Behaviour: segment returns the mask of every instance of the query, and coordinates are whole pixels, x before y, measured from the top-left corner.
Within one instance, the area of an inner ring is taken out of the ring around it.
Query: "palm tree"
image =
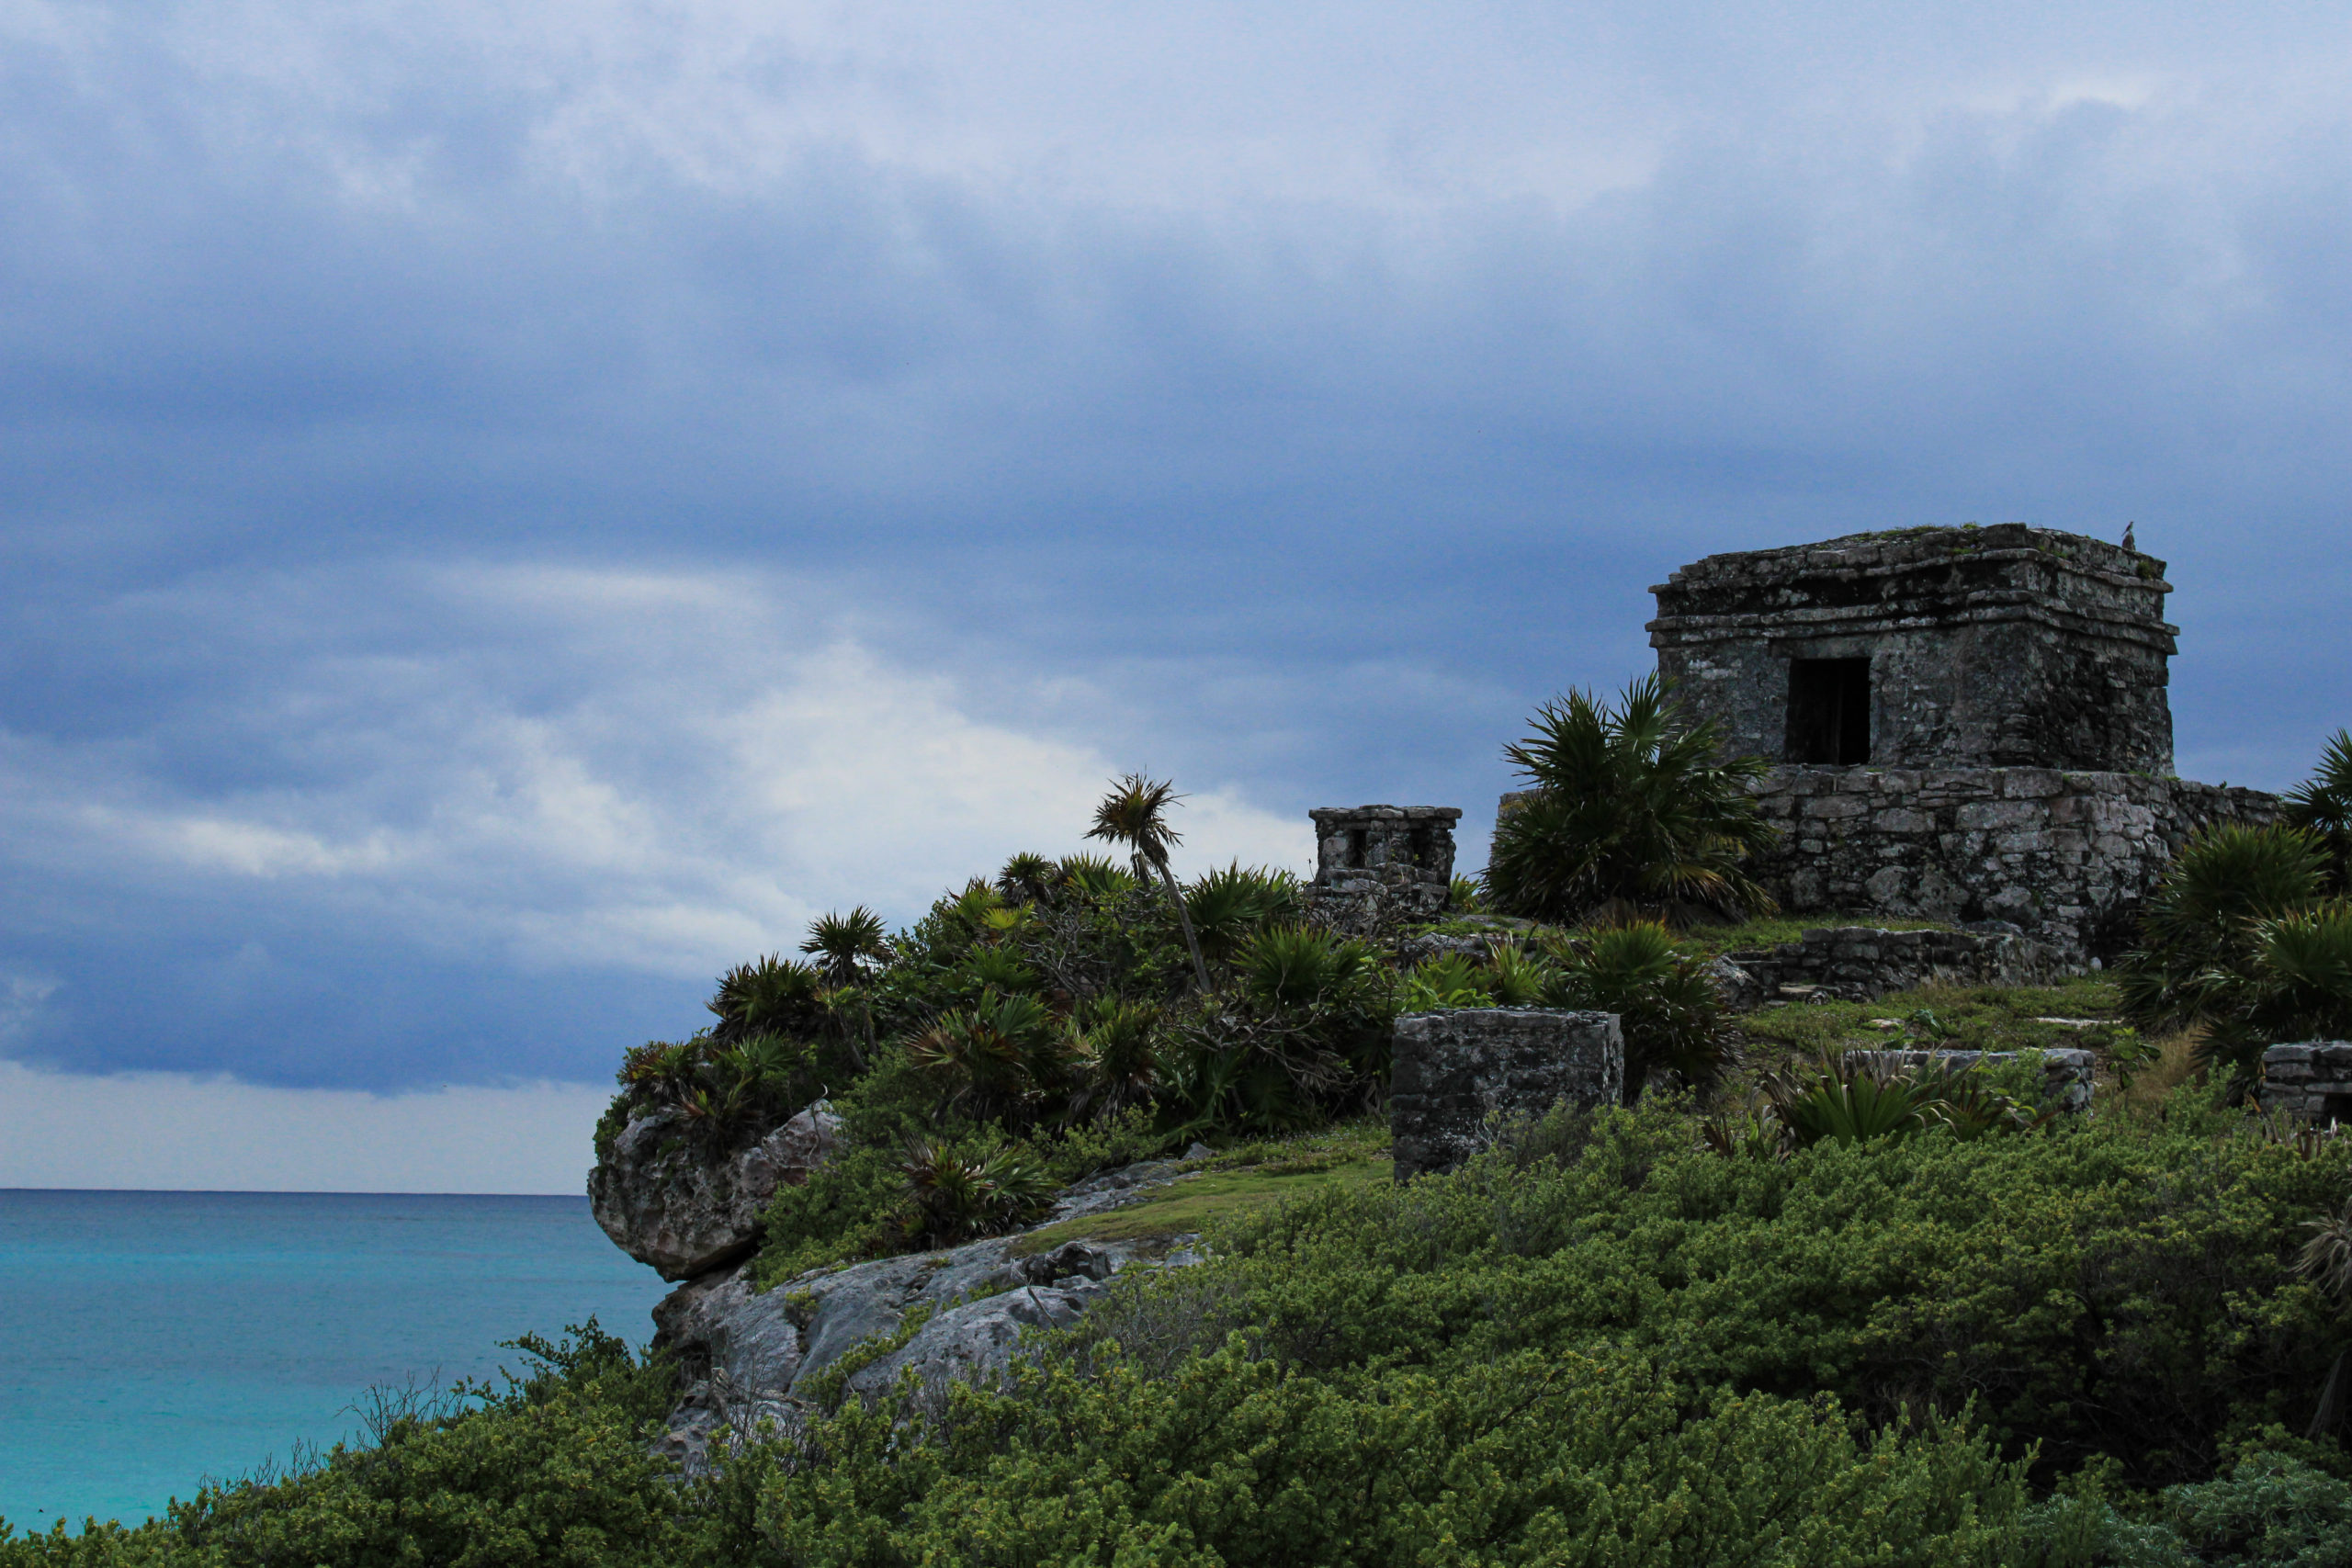
[[[1129,850],[1137,879],[1148,882],[1156,873],[1168,900],[1177,914],[1200,988],[1204,994],[1212,987],[1183,898],[1169,868],[1168,852],[1182,838],[1164,818],[1166,807],[1183,798],[1173,791],[1172,781],[1150,781],[1138,773],[1117,779],[1096,810],[1094,823],[1085,836],[1123,845]]]
[[[1768,893],[1741,869],[1740,861],[1776,839],[1747,786],[1766,771],[1759,758],[1722,759],[1719,734],[1711,720],[1689,725],[1662,679],[1653,673],[1631,684],[1614,710],[1578,689],[1537,710],[1532,736],[1505,748],[1506,756],[1534,786],[1533,794],[1504,812],[1497,825],[1485,885],[1504,912],[1552,921],[1670,910],[1677,902],[1727,906],[1747,913],[1770,913],[1776,906]]]

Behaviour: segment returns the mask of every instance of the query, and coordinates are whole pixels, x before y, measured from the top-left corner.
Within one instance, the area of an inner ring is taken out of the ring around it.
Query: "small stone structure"
[[[1449,901],[1454,855],[1453,829],[1463,812],[1455,807],[1370,806],[1316,808],[1309,813],[1316,825],[1318,852],[1317,871],[1307,896],[1318,919],[1335,929],[1364,935],[1385,931],[1403,921],[1442,918]]]
[[[1401,1181],[1421,1173],[1452,1169],[1472,1156],[1490,1137],[1495,1116],[1540,1115],[1558,1101],[1585,1106],[1617,1103],[1622,1094],[1624,1066],[1623,1039],[1616,1015],[1603,1012],[1515,1009],[1460,1009],[1402,1015],[1396,1021],[1388,1107],[1396,1179]]]
[[[2267,1111],[2282,1111],[2316,1122],[2352,1122],[2352,1041],[2316,1041],[2271,1045],[2262,1055],[2262,1079],[2256,1091],[2257,1101]]]
[[[1730,953],[1726,958],[1756,981],[1768,1000],[1783,986],[1806,986],[1828,999],[1861,1001],[1932,984],[2017,986],[2048,983],[2064,976],[2072,968],[2054,952],[2009,928],[1995,931],[1891,931],[1863,926],[1806,930],[1799,942]]]
[[[2123,547],[2019,523],[1989,527],[1917,528],[1702,558],[1654,588],[1659,614],[1648,626],[1659,665],[1691,714],[1719,725],[1730,754],[1761,756],[1773,765],[1758,787],[1763,815],[1785,831],[1781,846],[1750,868],[1788,912],[1871,912],[1952,922],[2007,921],[2072,963],[2109,958],[2131,946],[2138,906],[2189,835],[2218,821],[2274,821],[2278,797],[2174,779],[2167,661],[2177,630],[2162,620],[2165,562]]]
[[[1860,1049],[1846,1052],[1847,1062],[1897,1072],[1928,1067],[1956,1074],[1982,1066],[1996,1066],[2018,1060],[2019,1053],[1941,1049]],[[2095,1054],[2084,1048],[2064,1047],[2040,1051],[2045,1095],[2067,1113],[2086,1112],[2092,1105],[2096,1068]]]
[[[2164,622],[2164,562],[2113,544],[2020,524],[1917,528],[1701,559],[1654,588],[1659,614],[1648,626],[1661,673],[1678,680],[1683,702],[1721,726],[1732,751],[1795,765],[2027,767],[2169,774],[2173,761],[2166,665],[2178,629]]]

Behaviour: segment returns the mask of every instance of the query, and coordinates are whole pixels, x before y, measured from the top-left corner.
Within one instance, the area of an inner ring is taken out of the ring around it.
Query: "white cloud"
[[[687,574],[499,568],[374,575],[378,592],[406,597],[401,657],[354,658],[333,651],[334,625],[276,628],[273,657],[237,676],[245,688],[198,728],[203,743],[234,750],[248,728],[281,753],[350,760],[309,780],[247,791],[194,789],[171,776],[188,759],[16,737],[0,745],[0,784],[18,807],[0,834],[6,854],[130,888],[226,895],[260,884],[276,903],[366,921],[373,934],[441,949],[490,950],[525,966],[607,966],[698,980],[754,952],[791,943],[817,912],[862,901],[909,920],[943,889],[1022,849],[1074,849],[1106,779],[1129,764],[1091,745],[972,715],[971,682],[1021,678],[977,664],[953,673],[908,666],[812,611],[807,588]],[[1311,830],[1210,787],[1182,808],[1185,863],[1197,867],[1230,857],[1304,868]],[[238,602],[164,594],[147,604],[222,638],[232,631],[201,623]]]
[[[543,1083],[382,1096],[350,1091],[258,1087],[227,1078],[164,1073],[87,1076],[43,1072],[0,1059],[0,1187],[127,1190],[578,1194],[593,1158],[593,1128],[611,1095],[598,1086]]]

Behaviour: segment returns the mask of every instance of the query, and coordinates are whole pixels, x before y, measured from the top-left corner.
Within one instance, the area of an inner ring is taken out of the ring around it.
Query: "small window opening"
[[[1345,864],[1350,868],[1362,868],[1365,866],[1368,839],[1368,830],[1363,829],[1348,829]]]
[[[1409,852],[1411,864],[1416,867],[1426,867],[1430,864],[1434,835],[1428,826],[1417,826],[1411,829],[1409,836]]]
[[[1871,755],[1870,660],[1866,658],[1800,660],[1792,660],[1786,752],[1790,761],[1800,764],[1845,765],[1867,762]]]
[[[2318,1120],[2323,1126],[2332,1123],[2352,1125],[2352,1094],[2341,1093],[2330,1093],[2324,1096]]]

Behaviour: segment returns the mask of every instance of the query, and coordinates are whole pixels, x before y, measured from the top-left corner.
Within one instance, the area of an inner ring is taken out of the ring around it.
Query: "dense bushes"
[[[2332,863],[2324,841],[2297,828],[2226,825],[2200,834],[2184,848],[2143,910],[2141,947],[2120,964],[2124,1005],[2136,1021],[2154,1028],[2199,1028],[2202,1055],[2249,1079],[2267,1043],[2352,1032],[2352,902],[2325,896]]]
[[[2335,1438],[2301,1438],[2328,1367],[2352,1335],[2334,1297],[2290,1269],[2307,1221],[2352,1192],[2352,1145],[2272,1141],[2262,1123],[2187,1093],[2154,1119],[2119,1118],[1975,1141],[1928,1127],[1906,1137],[1715,1153],[1690,1114],[1661,1100],[1516,1128],[1465,1170],[1395,1188],[1339,1188],[1228,1224],[1206,1265],[1125,1281],[1008,1394],[960,1390],[934,1419],[852,1401],[791,1445],[752,1449],[700,1482],[665,1483],[632,1429],[661,1401],[660,1370],[639,1371],[598,1340],[470,1416],[391,1424],[383,1443],[281,1483],[212,1491],[148,1530],[0,1547],[0,1563],[390,1564],[399,1562],[679,1564],[1621,1562],[1669,1564],[2339,1562],[2352,1505]]]

